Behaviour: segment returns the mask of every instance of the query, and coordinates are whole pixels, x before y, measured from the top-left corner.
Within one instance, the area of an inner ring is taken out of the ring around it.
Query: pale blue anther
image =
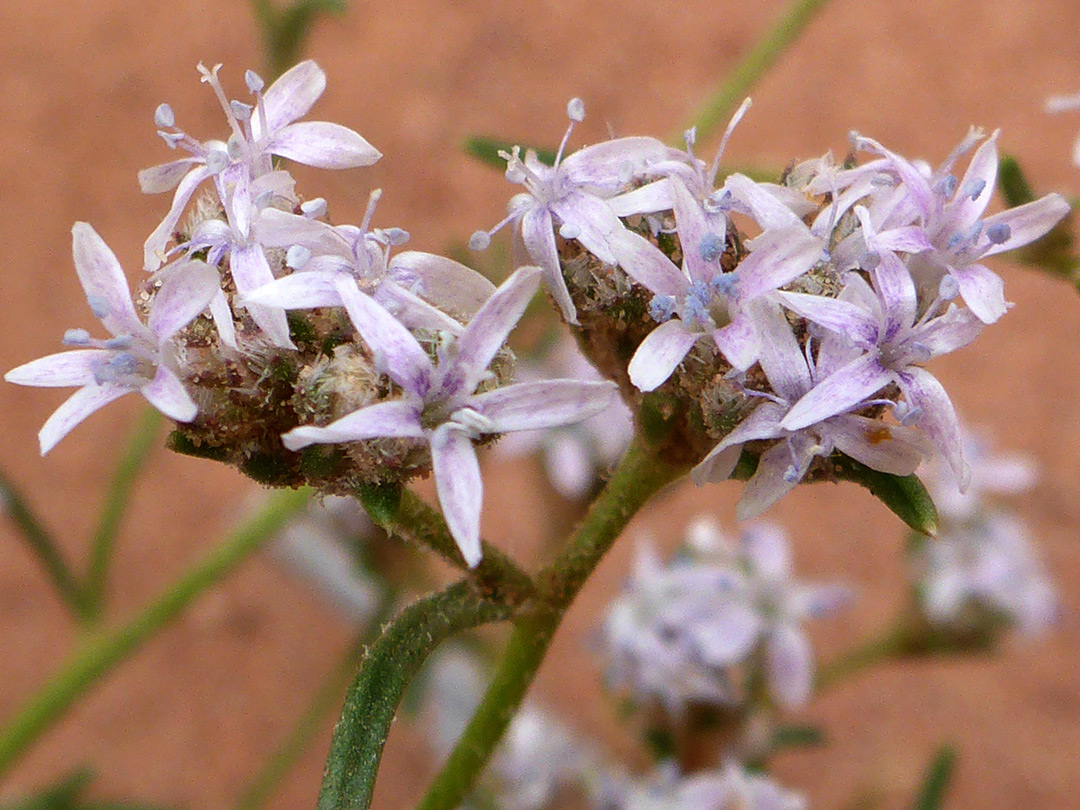
[[[721,273],[713,277],[709,285],[713,292],[726,296],[730,294],[736,284],[737,278],[735,271],[726,273]]]
[[[471,250],[480,251],[487,249],[489,247],[491,240],[490,234],[485,231],[479,230],[474,232],[470,238],[468,245]]]
[[[942,196],[947,199],[951,199],[956,192],[959,182],[955,175],[949,174],[938,181],[933,188],[933,192]]]
[[[99,319],[107,318],[111,313],[111,308],[107,299],[103,296],[96,294],[91,294],[87,296],[87,300],[93,314]]]
[[[305,266],[312,256],[312,251],[304,246],[300,245],[293,245],[287,250],[286,257],[286,266],[294,270],[299,270]]]
[[[102,344],[104,348],[115,350],[125,351],[131,348],[132,344],[132,337],[129,335],[124,335],[111,338],[107,340]]]
[[[725,250],[725,240],[717,234],[713,232],[708,232],[702,238],[699,243],[698,250],[701,259],[706,262],[713,262],[719,260]]]
[[[246,148],[246,142],[234,133],[229,138],[226,143],[226,153],[229,158],[235,161],[241,160],[244,156]]]
[[[712,193],[705,198],[703,206],[707,213],[715,213],[726,212],[731,209],[732,201],[732,196],[729,190],[725,189],[721,189]]]
[[[922,408],[917,406],[911,407],[904,403],[897,403],[894,413],[902,426],[909,427],[917,424],[920,420],[923,414]]]
[[[709,318],[709,305],[713,296],[708,285],[702,282],[696,282],[689,287],[686,296],[683,315],[684,319],[690,322],[697,321],[703,324],[707,323]]]
[[[978,178],[973,178],[965,183],[963,187],[963,195],[973,201],[979,197],[985,189],[987,184],[985,179]]]
[[[860,261],[861,268],[866,271],[871,271],[875,269],[880,265],[881,259],[880,254],[875,251],[869,251],[864,254]]]
[[[789,465],[783,472],[782,477],[784,481],[790,484],[796,484],[800,479],[798,471],[794,465]]]
[[[172,128],[175,124],[175,118],[174,113],[170,105],[166,103],[162,103],[156,109],[154,115],[154,122],[156,127],[163,128]]]
[[[991,244],[998,245],[1005,243],[1011,236],[1011,227],[1006,223],[996,223],[986,228],[986,235]]]
[[[209,170],[214,173],[218,173],[224,170],[229,165],[229,155],[225,150],[217,149],[213,149],[208,152],[206,156],[206,165]]]
[[[136,373],[138,368],[137,360],[132,354],[125,352],[119,352],[96,366],[94,370],[95,381],[99,384],[113,382]]]
[[[320,218],[326,214],[327,208],[327,201],[323,198],[319,197],[303,202],[300,207],[302,213],[305,217],[313,219]]]
[[[659,323],[663,323],[671,319],[675,313],[676,305],[675,297],[657,294],[651,299],[649,307],[649,312],[654,321]]]
[[[79,328],[73,328],[65,331],[62,341],[64,345],[73,346],[90,346],[90,336],[87,330]]]
[[[944,301],[952,301],[959,293],[959,283],[955,277],[947,274],[942,279],[939,285],[939,290],[938,295]]]
[[[562,238],[569,240],[576,240],[581,234],[582,230],[579,224],[572,222],[563,222],[559,229],[559,233]]]
[[[253,107],[252,106],[236,100],[230,101],[230,107],[234,116],[235,116],[238,121],[245,122],[250,119]]]
[[[263,79],[254,71],[249,69],[245,73],[245,82],[248,89],[253,95],[259,93],[263,90],[264,84]]]

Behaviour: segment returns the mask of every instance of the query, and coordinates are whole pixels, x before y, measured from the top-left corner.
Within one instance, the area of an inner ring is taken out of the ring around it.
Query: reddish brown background
[[[317,116],[354,126],[387,155],[374,169],[300,175],[303,193],[328,197],[340,221],[357,220],[371,187],[385,187],[377,223],[409,228],[417,248],[439,250],[498,220],[511,189],[500,176],[463,158],[455,146],[466,133],[486,130],[554,142],[563,129],[565,100],[580,94],[590,109],[579,143],[613,132],[667,134],[679,128],[714,84],[785,4],[774,0],[695,0],[678,4],[603,0],[522,4],[404,0],[394,5],[357,3],[344,18],[321,23],[309,47],[331,78]],[[1080,505],[1075,494],[1080,483],[1080,298],[1065,285],[998,262],[1016,309],[969,350],[935,364],[969,421],[989,427],[1002,445],[1034,454],[1045,472],[1041,489],[1023,504],[1061,589],[1065,611],[1058,632],[1041,642],[1010,644],[1000,659],[894,666],[839,687],[815,703],[805,716],[829,724],[831,748],[783,760],[778,775],[808,793],[814,807],[842,807],[856,791],[881,791],[887,808],[906,807],[931,750],[945,738],[959,743],[963,756],[953,807],[1074,808],[1080,776],[1080,595]],[[225,80],[239,94],[243,68],[260,65],[256,33],[245,2],[134,3],[129,0],[36,4],[0,3],[0,163],[3,318],[0,369],[55,350],[64,328],[93,324],[71,266],[69,229],[75,219],[92,222],[136,278],[144,240],[168,201],[140,196],[134,173],[169,156],[152,131],[153,108],[168,99],[182,125],[201,137],[224,131],[219,112],[194,71],[196,61],[225,62]],[[906,154],[940,159],[972,123],[1004,128],[1002,146],[1021,155],[1040,189],[1080,190],[1080,174],[1068,161],[1080,117],[1045,117],[1040,108],[1048,93],[1080,90],[1080,6],[1070,0],[894,3],[887,0],[835,0],[755,92],[755,106],[731,144],[731,158],[775,164],[844,147],[847,130],[857,128]],[[255,560],[116,673],[38,745],[0,789],[8,797],[86,761],[98,769],[95,793],[214,810],[229,806],[346,643],[347,630],[306,591],[263,560]],[[149,466],[120,542],[110,614],[123,617],[157,593],[240,515],[256,488],[228,469],[160,453]],[[799,566],[808,576],[849,578],[861,588],[856,608],[817,630],[823,657],[843,648],[886,620],[902,592],[898,553],[902,532],[896,520],[855,488],[822,486],[797,491],[772,512],[795,536]],[[132,396],[85,423],[44,461],[37,458],[35,432],[63,394],[0,384],[0,465],[15,474],[79,556],[112,458],[141,402]],[[60,662],[76,636],[27,552],[5,525],[0,528],[0,717],[8,717]],[[567,620],[534,692],[567,712],[580,732],[603,735],[617,752],[631,750],[598,692],[586,636],[626,570],[633,543],[623,542],[604,563]],[[422,792],[426,759],[420,736],[401,725],[391,740],[377,800],[381,808],[406,807]],[[490,464],[484,533],[499,545],[523,554],[534,541],[495,504],[541,505],[520,490],[528,470]],[[704,508],[730,521],[736,486],[695,491],[689,484],[644,515],[633,528],[664,531]],[[312,807],[330,726],[272,806]]]

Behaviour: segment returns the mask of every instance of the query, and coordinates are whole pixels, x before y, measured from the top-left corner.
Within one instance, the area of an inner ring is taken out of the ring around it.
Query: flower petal
[[[497,432],[505,432],[549,428],[579,422],[601,412],[611,405],[618,391],[617,385],[610,382],[590,382],[574,380],[546,380],[537,382],[522,383],[506,386],[469,398],[466,405],[487,417],[494,423]]]
[[[352,282],[351,276],[335,271],[303,270],[274,280],[238,297],[238,303],[245,306],[256,304],[261,306],[288,309],[308,309],[312,308],[342,306],[341,298],[337,290],[338,278],[344,278]]]
[[[694,624],[691,633],[699,653],[708,665],[718,667],[730,667],[742,662],[752,651],[764,626],[761,615],[748,604],[733,601],[717,608],[708,619]]]
[[[296,451],[312,444],[336,444],[384,437],[417,438],[425,435],[420,420],[421,404],[414,399],[399,399],[376,403],[359,409],[323,427],[303,426],[293,429],[282,435],[282,442],[289,450]]]
[[[296,65],[284,73],[268,88],[263,96],[263,103],[266,114],[267,125],[271,133],[307,114],[326,88],[326,75],[313,60],[306,60]],[[261,119],[256,113],[252,118],[252,124],[256,138],[261,137]]]
[[[806,635],[792,625],[781,623],[773,627],[767,645],[767,668],[770,693],[781,706],[791,709],[804,705],[812,693],[814,668],[812,648]]]
[[[796,477],[789,481],[785,474],[793,465],[792,451],[787,441],[783,441],[764,452],[760,457],[756,471],[745,486],[736,507],[736,519],[740,521],[749,520],[761,514],[797,486],[813,455],[809,450],[811,443],[804,441],[798,444],[803,451],[796,460]]]
[[[409,329],[424,329],[447,332],[454,335],[460,335],[464,328],[462,324],[423,299],[391,280],[387,279],[375,291],[373,297]]]
[[[983,236],[995,225],[1009,225],[1009,238],[1002,243],[990,246],[983,255],[988,256],[1015,249],[1028,244],[1043,236],[1070,212],[1070,205],[1060,194],[1052,193],[1032,202],[1012,208],[983,220]]]
[[[863,346],[871,346],[876,344],[879,324],[877,320],[861,307],[847,301],[809,294],[780,291],[775,294],[783,305],[797,314],[829,330],[843,334],[856,341]]]
[[[578,233],[574,238],[603,263],[612,265],[616,264],[616,258],[613,252],[612,237],[625,228],[604,200],[581,191],[572,191],[560,199],[550,203],[549,210],[564,224],[573,224],[578,229]]]
[[[235,326],[233,319],[233,314],[226,296],[223,290],[219,289],[212,298],[209,305],[210,311],[219,335],[220,340],[231,349],[238,349]]]
[[[655,245],[635,232],[622,228],[613,238],[613,248],[619,267],[634,280],[656,294],[673,296],[678,299],[684,296],[690,282],[683,272]]]
[[[72,227],[74,263],[78,276],[94,314],[111,333],[116,336],[139,334],[145,327],[136,315],[127,281],[120,264],[115,255],[89,223],[78,222]]]
[[[975,264],[964,268],[950,268],[950,274],[958,283],[961,296],[970,309],[983,324],[993,323],[1006,313],[1010,305],[1004,300],[1004,283],[998,275],[983,265]]]
[[[965,491],[970,481],[971,472],[963,457],[962,436],[959,421],[946,391],[939,381],[925,369],[910,366],[897,376],[898,384],[911,407],[922,410],[917,426],[922,429],[948,462],[961,491]]]
[[[51,415],[39,432],[38,436],[42,457],[50,450],[78,424],[103,406],[125,394],[129,393],[132,389],[126,386],[108,384],[100,385],[86,385],[74,393]]]
[[[220,276],[217,270],[201,261],[182,261],[177,264],[154,296],[148,318],[148,326],[161,343],[169,339],[205,310],[220,289]]]
[[[405,251],[394,256],[389,265],[389,273],[393,279],[411,292],[438,307],[467,319],[472,317],[495,291],[495,285],[479,273],[463,264],[438,255],[416,251]]]
[[[784,428],[793,431],[804,428],[838,414],[845,412],[882,388],[892,380],[893,375],[882,366],[875,351],[861,356],[838,369],[822,381],[818,382],[812,390],[795,404],[781,423]]]
[[[92,385],[96,383],[94,369],[113,355],[112,351],[105,349],[82,349],[58,353],[34,360],[8,371],[4,376],[5,381],[21,385],[43,387],[64,387]]]
[[[438,498],[448,526],[469,568],[474,568],[481,560],[480,520],[482,505],[482,481],[478,460],[469,435],[451,423],[441,425],[431,435],[431,453]]]
[[[628,217],[636,214],[655,213],[672,209],[672,198],[668,179],[666,177],[608,200],[607,204],[618,217]]]
[[[240,247],[234,246],[230,254],[229,266],[231,274],[241,298],[249,292],[273,281],[274,277],[262,248],[258,243]],[[284,348],[296,349],[291,339],[285,309],[251,304],[244,306],[256,324],[274,345]]]
[[[202,182],[213,175],[213,171],[204,165],[198,165],[184,176],[176,187],[170,209],[166,215],[144,243],[144,270],[151,272],[157,269],[164,261],[165,247],[168,243],[192,195]]]
[[[356,132],[339,124],[328,122],[302,122],[287,126],[275,132],[266,146],[267,152],[313,167],[327,169],[342,169],[369,166],[381,159],[382,154]]]
[[[680,319],[673,319],[657,326],[642,342],[629,362],[628,371],[630,380],[641,391],[648,392],[657,388],[668,379],[697,341],[705,333],[692,331]]]
[[[191,156],[138,171],[138,179],[141,191],[148,194],[164,192],[173,189],[194,166],[205,163],[203,158]]]
[[[192,422],[198,414],[197,406],[188,393],[179,378],[163,365],[158,367],[154,379],[139,389],[140,393],[157,409],[166,416],[178,422]]]
[[[926,443],[918,431],[898,425],[884,423],[878,420],[852,414],[831,418],[821,425],[820,430],[838,450],[875,470],[895,475],[906,476],[914,473],[919,464],[930,453]]]
[[[564,318],[571,325],[578,325],[576,310],[563,277],[557,251],[551,214],[544,206],[526,211],[521,220],[521,237],[525,248],[531,260],[543,269],[543,278],[545,287],[554,299]]]

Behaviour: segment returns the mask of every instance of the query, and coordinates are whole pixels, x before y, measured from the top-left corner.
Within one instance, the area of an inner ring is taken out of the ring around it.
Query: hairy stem
[[[99,619],[105,605],[108,570],[114,543],[137,477],[155,446],[163,420],[161,415],[154,407],[147,407],[131,435],[122,457],[110,481],[91,545],[91,551],[85,589],[91,619]]]
[[[243,560],[279,531],[291,517],[305,507],[311,494],[307,490],[277,492],[259,513],[248,520],[143,611],[117,628],[102,632],[86,641],[61,670],[34,695],[0,732],[0,775],[7,771],[23,752],[43,733],[59,720],[77,699],[116,665],[125,659],[173,619],[199,595],[219,582]]]
[[[38,518],[29,504],[4,473],[0,470],[0,510],[9,516],[30,549],[34,554],[62,600],[72,614],[81,620],[86,620],[90,613],[85,592],[66,562],[52,535]]]
[[[688,468],[672,466],[657,457],[638,440],[630,448],[564,550],[537,578],[536,608],[518,620],[491,685],[447,761],[419,806],[419,810],[453,810],[462,802],[491,755],[533,681],[564,614],[591,573],[630,520],[654,494],[683,475]]]
[[[698,140],[707,140],[721,124],[725,123],[745,97],[752,86],[778,59],[808,25],[828,0],[794,0],[786,11],[726,77],[714,93],[705,103],[692,124],[697,130]]]

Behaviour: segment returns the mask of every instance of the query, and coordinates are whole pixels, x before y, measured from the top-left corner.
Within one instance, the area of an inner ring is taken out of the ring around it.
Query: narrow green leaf
[[[914,531],[931,536],[936,536],[938,525],[937,510],[929,493],[916,475],[898,476],[874,470],[842,454],[837,454],[832,457],[836,474],[839,479],[854,482],[864,487],[899,517]]]
[[[397,517],[402,499],[403,489],[400,484],[384,484],[382,485],[363,485],[357,488],[358,499],[373,521],[382,526],[392,523]]]
[[[511,153],[515,145],[520,145],[523,150],[531,149],[536,152],[538,159],[543,163],[549,166],[554,165],[556,154],[554,150],[538,147],[531,147],[524,144],[492,136],[474,135],[467,137],[461,146],[466,153],[482,163],[501,170],[506,169],[506,161],[498,155],[499,151]]]
[[[789,748],[809,748],[823,746],[826,742],[826,734],[819,726],[807,724],[790,724],[780,726],[774,729],[772,737],[772,749],[777,750]]]
[[[407,687],[430,653],[444,640],[455,632],[511,617],[511,608],[480,598],[469,581],[461,581],[440,592],[428,595],[405,609],[385,630],[365,655],[358,674],[346,697],[341,717],[334,731],[318,803],[318,810],[366,810],[371,802],[379,763],[391,723]]]
[[[914,810],[937,810],[941,808],[955,769],[957,754],[955,747],[949,744],[940,746],[926,773],[918,798],[913,806]]]
[[[1012,155],[1002,154],[999,159],[998,178],[998,187],[1008,207],[1016,207],[1033,201],[1035,196],[1017,160]]]

